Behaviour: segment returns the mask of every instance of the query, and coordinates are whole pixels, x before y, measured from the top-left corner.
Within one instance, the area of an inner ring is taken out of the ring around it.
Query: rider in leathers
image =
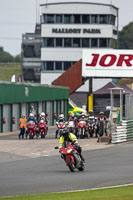
[[[59,152],[62,146],[65,148],[66,148],[66,142],[69,141],[67,142],[72,142],[74,147],[78,152],[81,158],[82,162],[86,162],[85,161],[81,153],[82,151],[82,150],[79,144],[78,143],[77,137],[72,133],[69,132],[68,129],[64,129],[61,138],[60,136],[59,145]]]

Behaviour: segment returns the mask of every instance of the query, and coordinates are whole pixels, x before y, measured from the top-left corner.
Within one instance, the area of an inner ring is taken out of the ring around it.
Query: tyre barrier
[[[133,141],[133,120],[126,120],[128,121],[123,120],[121,124],[122,125],[119,125],[117,126],[115,131],[112,132],[112,142],[111,140],[112,144],[113,144],[129,141]]]

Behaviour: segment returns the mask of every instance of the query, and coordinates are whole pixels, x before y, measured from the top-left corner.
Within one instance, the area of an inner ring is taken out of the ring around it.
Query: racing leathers
[[[68,142],[72,142],[72,143],[74,147],[78,152],[80,156],[82,161],[84,162],[85,161],[81,153],[82,151],[82,150],[79,144],[78,143],[77,137],[72,133],[68,133],[67,136],[61,136],[59,142],[59,152],[63,145],[64,148],[66,148],[66,143]]]

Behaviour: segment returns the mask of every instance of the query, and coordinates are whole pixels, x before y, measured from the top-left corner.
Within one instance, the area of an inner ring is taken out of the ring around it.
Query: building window
[[[116,17],[113,15],[111,15],[110,23],[113,25],[115,25]]]
[[[43,62],[41,67],[41,71],[45,71],[46,69],[45,64],[46,66],[46,62]]]
[[[99,23],[102,24],[108,24],[109,23],[108,20],[108,15],[100,15],[99,19]]]
[[[46,23],[54,23],[54,15],[50,14],[48,14],[46,18],[47,18]]]
[[[71,68],[72,63],[70,62],[64,62],[64,70],[67,70],[70,66]]]
[[[90,47],[89,40],[90,42],[89,38],[83,38],[82,41],[82,47]]]
[[[54,62],[50,61],[46,62],[46,70],[49,71],[53,71],[54,69]]]
[[[96,38],[92,38],[91,41],[91,47],[98,47],[98,39]]]
[[[90,22],[90,15],[82,15],[82,23],[85,24],[89,24]]]
[[[72,39],[70,38],[64,38],[64,47],[72,47]]]
[[[54,38],[47,38],[47,47],[54,47]]]
[[[56,15],[56,23],[60,23],[58,24],[62,23],[62,15]]]
[[[91,24],[97,24],[98,22],[98,15],[91,15]]]
[[[72,15],[64,15],[64,23],[67,24],[71,24],[72,22]]]
[[[108,47],[108,39],[106,38],[101,38],[99,42],[99,46],[102,47]]]
[[[62,62],[55,62],[55,70],[58,70],[62,71]]]
[[[56,47],[62,47],[63,45],[62,46],[63,41],[62,43],[62,38],[56,38]]]
[[[40,22],[41,24],[45,23],[44,20],[44,15],[41,15],[40,18]]]
[[[76,24],[80,24],[81,22],[81,15],[73,15],[73,23]]]
[[[117,30],[113,29],[113,34],[116,35],[117,35]]]
[[[73,41],[73,47],[81,47],[80,42],[80,38],[74,38]]]

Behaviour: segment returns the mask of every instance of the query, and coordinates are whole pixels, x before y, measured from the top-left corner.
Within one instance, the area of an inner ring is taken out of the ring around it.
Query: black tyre
[[[84,171],[85,167],[84,163],[82,163],[81,167],[78,168],[79,171]]]
[[[67,162],[67,164],[71,172],[74,172],[75,168],[74,164],[72,162],[71,158],[67,157],[69,158],[66,158]]]
[[[58,136],[58,130],[56,130],[55,137],[56,140]]]
[[[83,128],[81,128],[80,134],[80,138],[83,139]]]
[[[93,136],[93,131],[91,129],[89,132],[91,139]]]
[[[41,133],[41,138],[45,138],[45,134],[43,133]]]
[[[103,136],[104,130],[104,125],[103,121],[100,122],[99,131],[99,136]]]
[[[78,140],[79,138],[79,132],[80,131],[76,130],[76,136]]]

